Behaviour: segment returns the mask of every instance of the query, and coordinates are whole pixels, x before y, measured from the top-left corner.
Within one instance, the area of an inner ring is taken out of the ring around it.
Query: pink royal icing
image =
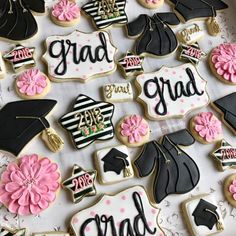
[[[55,200],[56,196],[56,192],[60,185],[59,183],[60,175],[58,171],[58,166],[56,163],[52,163],[47,157],[41,158],[36,154],[31,155],[26,155],[21,158],[17,164],[13,162],[9,164],[6,169],[3,173],[1,177],[0,192],[0,202],[7,206],[10,212],[24,216],[32,214],[38,214],[45,209],[48,208],[49,204]]]
[[[212,112],[200,112],[194,119],[194,128],[195,130],[200,136],[201,137],[208,142],[211,142],[215,140],[222,132],[222,128],[221,121],[220,121],[214,116]]]
[[[21,74],[18,79],[16,83],[17,86],[20,92],[21,93],[26,95],[31,96],[42,94],[47,86],[47,79],[45,75],[41,73],[38,69],[29,69]]]
[[[148,4],[152,4],[150,3],[155,4],[159,2],[159,0],[158,0],[146,0],[147,5]]]
[[[54,5],[52,11],[52,15],[60,21],[71,21],[80,17],[80,9],[75,2],[68,0],[61,0],[56,4]]]
[[[144,136],[148,133],[148,129],[149,129],[148,125],[142,117],[138,115],[132,115],[130,116],[125,118],[123,122],[121,124],[121,135],[124,136],[128,137],[129,144],[130,143],[140,142],[142,138],[142,136]]]
[[[235,199],[236,201],[236,180],[233,180],[231,186],[230,184],[229,189],[230,193],[232,193],[234,201]]]
[[[236,43],[223,43],[225,44],[221,44],[212,50],[212,62],[217,72],[217,74],[221,76],[226,80],[232,83],[236,83]]]

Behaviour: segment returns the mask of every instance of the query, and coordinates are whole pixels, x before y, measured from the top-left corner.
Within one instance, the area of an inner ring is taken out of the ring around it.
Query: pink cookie
[[[225,181],[224,184],[224,193],[226,198],[230,204],[234,207],[236,207],[236,174],[231,174],[233,175],[228,176]]]

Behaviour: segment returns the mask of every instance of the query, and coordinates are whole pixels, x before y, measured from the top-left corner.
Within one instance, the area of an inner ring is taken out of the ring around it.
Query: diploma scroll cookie
[[[116,64],[114,58],[117,49],[112,43],[109,33],[102,31],[98,31],[91,33],[84,33],[79,31],[75,31],[67,36],[51,36],[46,39],[46,52],[43,57],[48,67],[48,74],[50,79],[57,82],[62,82],[74,80],[77,80],[81,82],[86,82],[92,78],[106,75],[110,74],[116,70]]]

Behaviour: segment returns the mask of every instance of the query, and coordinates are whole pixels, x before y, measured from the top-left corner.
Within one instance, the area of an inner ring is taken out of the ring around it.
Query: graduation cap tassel
[[[206,21],[208,32],[210,35],[215,36],[216,36],[221,32],[220,27],[215,17],[211,17],[206,20]]]
[[[131,176],[132,175],[130,170],[127,165],[124,169],[124,177],[126,178]]]
[[[221,222],[218,214],[214,212],[209,209],[205,209],[205,211],[209,212],[215,216],[217,220],[216,225],[217,230],[219,231],[223,231],[224,230],[224,226],[223,226],[222,222]]]

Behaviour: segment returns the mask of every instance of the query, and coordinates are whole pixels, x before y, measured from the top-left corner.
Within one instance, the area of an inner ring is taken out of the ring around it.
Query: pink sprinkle
[[[142,197],[143,193],[142,190],[141,192],[140,190],[139,193]]]
[[[122,207],[120,210],[121,213],[124,213],[125,211],[124,207],[123,209]]]
[[[76,68],[77,73],[79,70],[79,68]]]
[[[126,196],[124,194],[122,197],[122,200],[126,200]]]
[[[91,67],[89,67],[90,70],[94,70],[93,69],[92,65]]]
[[[151,226],[152,226],[152,222],[150,221],[148,221],[148,225]]]
[[[183,78],[181,74],[179,77],[179,78]]]
[[[116,224],[117,227],[120,227],[120,223],[119,220]]]
[[[73,224],[77,224],[79,222],[78,218],[74,217],[76,218],[73,218]]]
[[[101,68],[100,67],[100,71],[103,71],[105,69]]]
[[[90,227],[88,226],[84,229],[88,232],[90,231]]]
[[[165,72],[168,72],[168,69],[165,69]]]
[[[111,201],[110,200],[106,200],[106,205],[110,205]]]
[[[91,216],[95,216],[97,214],[93,211],[91,211],[90,214]]]
[[[80,37],[80,35],[81,34],[77,33],[77,37]]]
[[[180,113],[184,114],[186,112],[182,109],[181,108]]]
[[[176,73],[176,71],[174,71],[171,73],[175,75]]]
[[[154,209],[152,209],[151,212],[152,214],[156,214],[156,210]]]
[[[184,99],[180,99],[180,102],[183,103],[184,101]]]

